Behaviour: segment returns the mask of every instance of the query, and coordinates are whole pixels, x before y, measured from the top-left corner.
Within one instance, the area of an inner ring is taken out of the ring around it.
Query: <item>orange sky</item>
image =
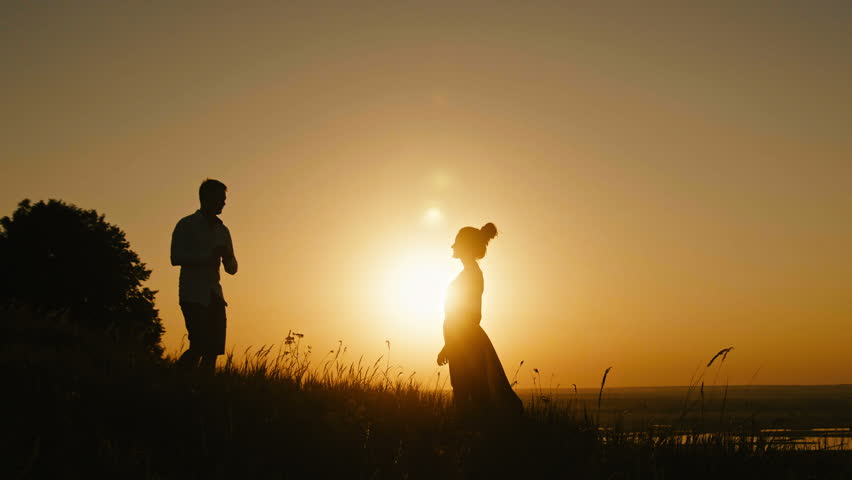
[[[0,215],[10,215],[19,200],[57,198],[99,211],[125,230],[132,246],[154,272],[150,281],[166,327],[167,350],[176,349],[185,331],[177,302],[177,269],[169,266],[169,237],[176,220],[197,208],[197,185],[208,175],[229,184],[229,201],[222,216],[233,235],[241,272],[222,281],[230,304],[228,344],[239,348],[281,341],[290,328],[301,332],[318,353],[345,341],[351,357],[377,358],[390,338],[392,360],[426,380],[435,373],[434,358],[441,345],[440,285],[460,269],[448,256],[457,228],[493,221],[500,231],[482,264],[486,281],[483,322],[511,376],[521,359],[561,385],[593,386],[608,365],[612,386],[686,384],[695,368],[723,347],[735,346],[726,368],[731,383],[852,383],[852,253],[852,61],[852,5],[842,2],[775,2],[774,7],[635,7],[566,7],[562,1],[538,6],[404,6],[399,2],[361,7],[292,8],[271,3],[197,8],[157,5],[80,7],[0,6],[0,89],[4,111],[0,119]],[[528,387],[529,369],[519,379]]]

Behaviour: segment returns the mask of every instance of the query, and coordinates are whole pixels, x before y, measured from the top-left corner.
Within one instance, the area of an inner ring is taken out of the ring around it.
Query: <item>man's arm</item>
[[[225,231],[226,247],[228,255],[222,256],[222,260],[224,268],[227,274],[234,275],[237,273],[238,267],[238,263],[235,256],[234,251],[233,245],[230,233],[226,226],[224,227]]]
[[[185,222],[181,221],[176,225],[172,235],[171,246],[171,264],[174,266],[187,266],[208,264],[213,261],[212,252],[204,252],[198,249],[197,246],[192,244],[191,233],[188,229]]]

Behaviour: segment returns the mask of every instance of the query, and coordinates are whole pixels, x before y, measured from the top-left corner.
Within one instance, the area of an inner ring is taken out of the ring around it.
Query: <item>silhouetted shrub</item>
[[[33,204],[28,200],[23,200],[11,217],[0,218],[0,307],[31,308],[46,312],[62,312],[53,317],[123,340],[136,343],[147,351],[158,356],[162,354],[161,338],[163,327],[154,304],[155,292],[141,285],[152,273],[131,249],[123,231],[107,222],[94,210],[84,210],[56,199]]]

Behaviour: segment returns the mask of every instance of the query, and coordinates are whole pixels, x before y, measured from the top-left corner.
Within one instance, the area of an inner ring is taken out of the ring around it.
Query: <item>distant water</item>
[[[777,429],[763,429],[762,433],[767,434],[772,442],[779,445],[789,445],[797,449],[823,449],[852,450],[852,429],[845,427],[838,427],[836,428],[818,428],[807,430]]]
[[[821,385],[817,386],[728,386],[705,386],[703,391],[686,387],[652,387],[604,388],[599,417],[601,425],[618,425],[633,430],[643,430],[652,425],[674,425],[678,428],[700,426],[705,431],[731,431],[731,427],[747,427],[751,430],[786,432],[791,439],[835,438],[842,437],[848,439],[852,425],[852,385]],[[517,389],[518,393],[525,402],[544,399],[562,404],[571,404],[575,408],[597,414],[598,388],[563,389],[545,389]],[[814,431],[813,435],[799,434]]]
[[[685,387],[650,387],[604,388],[599,412],[597,405],[599,389],[595,388],[565,389],[516,389],[524,402],[552,402],[561,406],[570,406],[580,417],[585,413],[597,419],[601,428],[644,435],[673,435],[683,443],[698,441],[713,432],[727,432],[736,437],[776,448],[852,450],[852,385],[788,386],[706,386],[702,389]]]

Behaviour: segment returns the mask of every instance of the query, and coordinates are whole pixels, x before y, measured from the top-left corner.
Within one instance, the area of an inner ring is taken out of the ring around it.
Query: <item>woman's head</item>
[[[454,245],[452,245],[454,258],[464,259],[466,258],[479,259],[484,258],[489,241],[497,236],[497,231],[495,225],[489,222],[480,228],[470,227],[465,227],[461,228],[456,236]]]

